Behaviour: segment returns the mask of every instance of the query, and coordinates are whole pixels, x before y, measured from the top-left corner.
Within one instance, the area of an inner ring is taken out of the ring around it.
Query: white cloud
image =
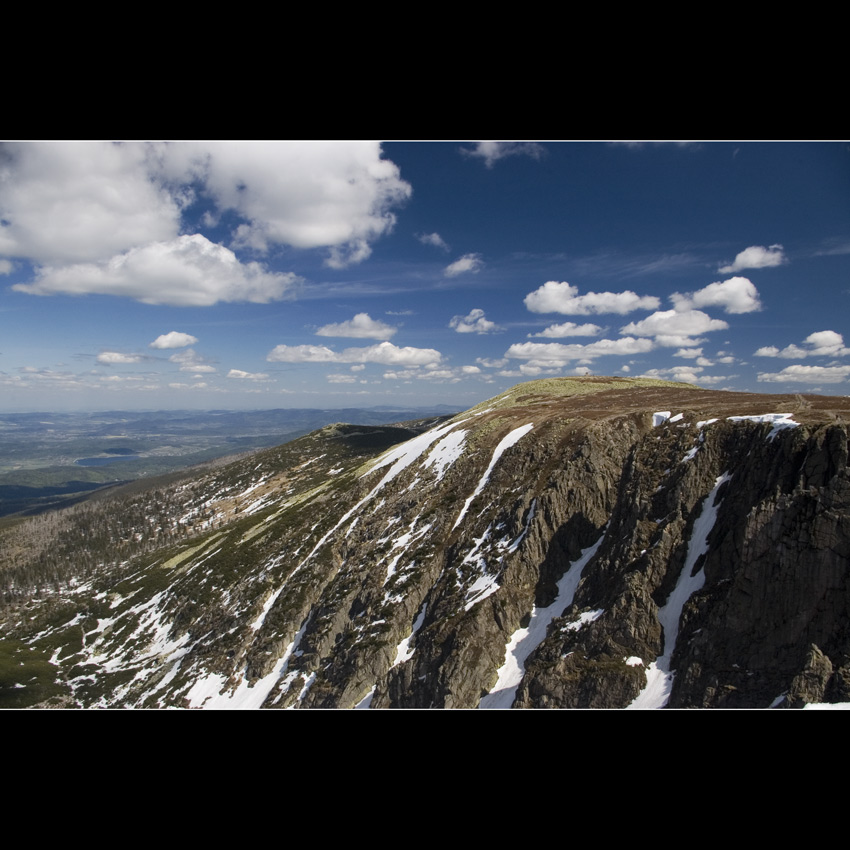
[[[640,377],[679,381],[689,383],[711,385],[727,381],[736,376],[709,376],[701,374],[703,370],[703,366],[677,366],[672,368],[662,369],[651,369],[643,373]]]
[[[484,310],[477,308],[473,308],[467,316],[454,316],[449,323],[449,327],[454,329],[459,333],[469,333],[484,334],[502,330],[500,326],[493,322],[486,319]]]
[[[6,144],[0,151],[0,167],[4,170],[0,215],[8,224],[0,229],[0,255],[29,258],[36,263],[62,264],[97,261],[145,243],[172,239],[179,235],[182,195],[167,191],[162,182],[151,179],[149,147],[139,144],[116,144],[105,142],[27,142]]]
[[[767,248],[760,246],[751,246],[737,254],[733,263],[725,265],[719,268],[719,273],[732,273],[746,269],[754,269],[777,266],[787,262],[783,252],[783,245],[775,244]]]
[[[729,328],[728,323],[722,320],[713,319],[700,310],[675,310],[658,311],[640,321],[627,324],[620,329],[620,333],[653,337],[658,345],[669,347],[679,347],[688,348],[696,346],[700,340],[694,338],[694,335]]]
[[[761,347],[755,352],[755,356],[776,357],[788,359],[804,358],[811,356],[824,356],[835,357],[850,354],[850,348],[845,347],[842,334],[829,330],[811,333],[803,342],[810,347],[805,348],[792,344],[781,350],[774,346]]]
[[[105,365],[128,364],[135,364],[141,362],[144,358],[140,355],[119,353],[119,352],[106,351],[101,353],[96,357],[97,362]]]
[[[483,266],[483,262],[480,253],[470,253],[463,256],[448,266],[444,270],[444,274],[451,277],[466,273],[478,273]]]
[[[269,379],[269,375],[266,373],[251,373],[241,370],[235,369],[231,369],[226,377],[230,378],[254,381],[264,381]]]
[[[364,260],[371,252],[371,243],[392,230],[397,219],[391,210],[406,201],[412,193],[411,185],[401,179],[397,165],[382,158],[378,142],[304,142],[252,142],[184,143],[159,146],[160,166],[166,176],[183,181],[193,176],[202,178],[205,193],[214,199],[219,210],[234,210],[247,220],[234,232],[235,244],[264,252],[277,243],[300,248],[331,248],[327,265],[341,267]]]
[[[366,313],[358,313],[350,320],[339,323],[328,324],[318,329],[316,335],[323,336],[359,338],[368,338],[385,340],[390,338],[397,332],[397,328],[373,319]]]
[[[524,302],[528,310],[539,313],[554,312],[569,315],[584,315],[608,313],[624,314],[641,309],[657,309],[661,302],[656,296],[639,296],[630,290],[618,293],[604,292],[600,293],[590,292],[584,295],[579,295],[579,288],[566,282],[549,281],[525,297]]]
[[[193,384],[174,382],[167,385],[172,389],[184,390],[185,389],[208,389],[209,387],[208,382],[200,382]]]
[[[450,250],[448,245],[438,233],[434,232],[429,234],[418,234],[417,239],[423,244],[439,248],[444,251],[448,252]]]
[[[473,365],[453,368],[438,368],[426,369],[412,368],[400,370],[395,369],[384,372],[383,378],[387,380],[400,380],[407,381],[418,380],[442,383],[442,382],[457,383],[466,378],[479,376],[482,371]]]
[[[241,263],[232,251],[199,235],[183,235],[169,242],[155,242],[129,251],[101,263],[88,263],[59,267],[45,267],[39,270],[33,283],[14,285],[13,289],[35,295],[68,294],[104,294],[130,297],[146,304],[178,306],[206,306],[221,302],[249,301],[255,303],[266,303],[285,298],[301,279],[294,274],[270,272],[258,262]]]
[[[777,373],[759,373],[757,377],[760,382],[804,382],[839,383],[850,377],[850,366],[830,366],[826,367],[818,366],[790,365]]]
[[[200,373],[209,373],[217,371],[205,358],[197,354],[193,349],[189,348],[184,351],[175,353],[169,357],[169,361],[178,364],[181,371]]]
[[[736,276],[725,281],[713,283],[695,292],[686,294],[674,293],[671,297],[676,310],[684,311],[696,308],[717,306],[723,308],[727,314],[740,314],[753,312],[761,310],[761,305],[756,287],[746,278]]]
[[[586,344],[538,343],[520,343],[511,345],[504,355],[509,358],[522,359],[533,361],[533,365],[544,368],[551,368],[576,360],[591,360],[601,356],[646,353],[654,348],[653,340],[624,337],[617,340],[605,339]]]
[[[549,326],[541,332],[534,334],[529,334],[528,337],[561,338],[575,336],[595,336],[602,332],[602,327],[591,323],[587,323],[579,325],[572,322],[567,322],[560,324],[555,324]]]
[[[484,141],[476,143],[474,148],[461,148],[461,152],[465,155],[484,159],[487,168],[492,168],[496,162],[507,157],[516,156],[528,156],[535,159],[539,159],[545,154],[545,147],[535,142],[511,142]]]
[[[5,275],[11,274],[14,268],[14,265],[10,260],[0,259],[0,274]]]
[[[316,362],[323,362],[332,363],[345,362],[341,356],[326,346],[319,346],[306,344],[296,346],[278,345],[270,352],[266,359],[271,362],[288,362],[293,363]]]
[[[198,338],[186,333],[174,331],[162,335],[148,345],[150,348],[159,349],[169,349],[180,348],[192,345],[198,342]]]
[[[151,245],[174,245],[186,226],[182,211],[200,194],[215,205],[205,218],[208,223],[221,221],[223,212],[234,211],[238,221],[231,235],[233,246],[264,252],[276,245],[329,249],[327,264],[339,268],[367,258],[374,241],[394,229],[394,209],[409,198],[412,190],[395,164],[382,158],[379,142],[250,142],[193,143],[26,142],[0,146],[3,192],[0,198],[0,256],[26,258],[44,268],[27,291],[49,294],[64,292],[110,291],[144,300],[134,288],[102,280],[107,265],[138,261],[133,251],[144,251]],[[215,300],[268,300],[269,281],[260,286],[260,296],[250,285],[247,299],[241,295]],[[241,290],[256,273],[249,265],[231,289]],[[190,299],[176,303],[208,304],[212,301]],[[93,277],[93,291],[80,278]]]
[[[411,347],[397,347],[388,341],[364,348],[348,348],[338,353],[325,346],[301,345],[294,346],[278,345],[267,356],[267,361],[297,363],[316,362],[323,363],[376,363],[384,365],[422,366],[439,363],[442,359],[441,353],[433,349],[423,349]]]

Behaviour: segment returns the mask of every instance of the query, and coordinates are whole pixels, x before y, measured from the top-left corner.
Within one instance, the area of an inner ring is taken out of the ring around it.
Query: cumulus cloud
[[[641,374],[640,377],[679,381],[688,383],[706,385],[715,385],[733,380],[738,375],[704,375],[702,366],[696,365],[694,366],[680,366],[664,369],[651,369]]]
[[[276,243],[301,248],[331,248],[327,264],[337,268],[366,259],[371,251],[371,243],[392,230],[396,221],[393,209],[408,199],[413,191],[393,162],[383,159],[379,142],[254,142],[184,143],[158,146],[160,171],[169,178],[184,181],[192,178],[202,180],[205,194],[215,200],[218,210],[234,210],[245,220],[234,232],[235,245],[265,252]]]
[[[0,197],[0,219],[5,220],[0,232],[0,255],[25,257],[37,263],[59,264],[97,261],[145,243],[172,239],[179,235],[183,196],[166,189],[162,182],[151,179],[149,149],[146,145],[81,142],[49,143],[6,143],[0,150],[0,163],[3,167],[3,191]]]
[[[703,340],[696,339],[695,335],[729,328],[728,322],[711,318],[700,310],[674,310],[658,311],[640,321],[627,324],[620,329],[621,333],[654,338],[657,344],[667,347],[693,348]]]
[[[463,256],[445,268],[443,273],[447,276],[452,277],[467,273],[478,273],[483,266],[483,262],[480,253],[470,253]]]
[[[737,254],[733,262],[719,268],[719,273],[732,273],[746,269],[754,269],[778,266],[787,262],[782,245],[776,244],[766,248],[762,246],[751,246]]]
[[[277,245],[328,250],[327,265],[342,267],[369,257],[372,242],[394,229],[396,208],[408,199],[412,191],[394,163],[384,159],[377,142],[75,143],[5,143],[0,149],[3,192],[0,201],[0,257],[25,257],[39,269],[34,282],[19,289],[37,294],[105,292],[143,299],[133,279],[141,273],[140,264],[159,266],[164,252],[175,251],[188,238],[183,211],[200,196],[213,205],[205,218],[207,224],[221,222],[225,212],[235,221],[228,240],[231,247],[265,252]],[[150,303],[208,304],[220,300],[266,301],[280,297],[281,288],[288,289],[294,276],[270,278],[261,267],[250,264],[238,271],[232,287],[217,281],[207,287],[195,282],[184,300],[154,295]],[[185,285],[180,274],[174,288]]]
[[[338,323],[332,323],[319,328],[315,334],[321,336],[380,339],[385,340],[390,338],[397,332],[397,328],[373,319],[366,313],[358,313],[350,320]]]
[[[526,156],[539,160],[545,153],[545,148],[537,142],[511,142],[483,141],[476,143],[475,148],[461,148],[461,152],[467,156],[483,159],[487,168],[491,168],[500,160],[508,157],[519,156]]]
[[[364,348],[348,348],[338,353],[325,346],[301,345],[292,346],[278,345],[266,356],[269,362],[308,363],[376,363],[384,365],[420,366],[439,363],[442,359],[441,353],[433,349],[423,349],[411,347],[398,347],[388,341]]]
[[[450,250],[448,245],[438,233],[434,232],[429,234],[418,234],[417,239],[423,244],[439,248],[444,251],[448,252]]]
[[[449,323],[449,327],[454,329],[459,333],[469,333],[484,334],[502,330],[500,326],[493,322],[486,319],[484,310],[477,308],[473,308],[467,316],[454,316]]]
[[[811,333],[804,341],[805,348],[792,344],[780,349],[774,346],[761,347],[755,352],[755,356],[776,357],[790,359],[803,358],[813,356],[826,356],[835,357],[850,354],[850,348],[845,347],[842,334],[829,330]]]
[[[103,351],[96,358],[97,362],[105,365],[128,364],[135,364],[140,362],[144,359],[141,355],[133,354],[126,354],[118,352],[108,351]]]
[[[551,325],[539,333],[527,335],[530,337],[561,338],[575,336],[596,336],[602,332],[602,327],[591,323],[587,323],[579,325],[572,322],[566,322],[564,323]]]
[[[269,379],[269,375],[266,373],[251,373],[246,371],[235,369],[231,369],[226,377],[236,379],[254,381],[265,381]]]
[[[757,379],[761,382],[766,382],[839,383],[846,380],[850,377],[850,366],[817,366],[791,365],[776,373],[758,373]]]
[[[422,368],[394,369],[384,372],[383,378],[387,380],[399,380],[408,381],[417,380],[441,383],[457,383],[468,378],[476,378],[481,376],[481,370],[474,366],[461,366],[463,367],[420,369]]]
[[[740,314],[753,312],[761,310],[761,305],[756,287],[746,278],[736,276],[725,281],[713,283],[695,292],[685,294],[675,293],[670,296],[676,309],[682,311],[705,307],[722,307],[727,314]]]
[[[173,331],[166,334],[162,334],[149,344],[149,348],[160,349],[172,349],[185,347],[194,344],[198,342],[198,338],[186,333]]]
[[[508,361],[506,358],[495,359],[478,357],[475,361],[486,368],[499,368],[507,365]]]
[[[178,364],[181,371],[200,373],[209,373],[217,371],[209,362],[207,359],[197,354],[194,349],[189,348],[184,351],[175,353],[169,357],[169,361]]]
[[[641,309],[657,309],[660,305],[660,300],[653,296],[640,296],[629,290],[619,293],[605,292],[599,293],[591,292],[580,296],[578,287],[565,282],[549,281],[525,297],[524,302],[528,310],[538,313],[554,312],[569,315],[584,315],[608,313],[624,314]]]
[[[130,250],[101,263],[85,263],[59,267],[46,266],[39,270],[33,283],[15,285],[13,289],[35,295],[68,294],[74,295],[103,294],[129,297],[146,304],[180,306],[208,306],[220,302],[239,302],[267,303],[285,298],[301,280],[295,274],[271,272],[258,262],[241,263],[232,251],[199,234],[182,236],[167,242],[156,242]]]
[[[654,348],[653,340],[628,337],[624,337],[616,340],[603,339],[589,344],[536,343],[528,342],[511,345],[504,355],[508,358],[521,359],[532,361],[533,365],[544,368],[557,366],[573,361],[590,361],[601,356],[614,355],[621,356],[648,352]]]

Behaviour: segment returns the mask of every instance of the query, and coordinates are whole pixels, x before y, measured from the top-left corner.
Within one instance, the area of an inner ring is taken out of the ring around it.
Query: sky
[[[387,406],[473,405],[525,380],[585,374],[658,377],[718,389],[846,395],[850,384],[850,145],[847,141],[609,141],[411,142],[340,141],[0,142],[0,411],[323,408]]]

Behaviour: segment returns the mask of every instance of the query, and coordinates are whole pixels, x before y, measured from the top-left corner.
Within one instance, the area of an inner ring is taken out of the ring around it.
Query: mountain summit
[[[95,707],[318,708],[530,708],[789,707],[850,701],[850,482],[847,469],[850,398],[732,393],[645,379],[586,377],[526,382],[457,416],[378,427],[335,424],[288,443],[156,488],[116,494],[16,526],[5,534],[2,703]]]

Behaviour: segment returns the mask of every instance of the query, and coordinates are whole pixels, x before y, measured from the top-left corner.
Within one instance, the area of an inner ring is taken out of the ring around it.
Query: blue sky
[[[388,405],[474,404],[518,382],[540,377],[591,374],[662,377],[720,389],[845,395],[850,381],[850,145],[846,142],[9,142],[0,147],[0,410],[333,407]]]

